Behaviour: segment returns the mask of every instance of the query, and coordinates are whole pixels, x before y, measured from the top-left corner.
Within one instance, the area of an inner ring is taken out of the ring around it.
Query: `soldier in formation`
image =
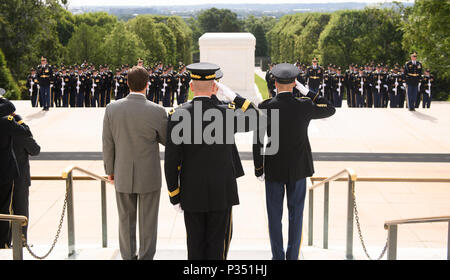
[[[65,66],[48,65],[46,58],[42,57],[41,64],[36,68],[31,69],[26,85],[28,89],[31,102],[33,107],[40,106],[47,110],[51,107],[104,107],[111,102],[112,98],[118,100],[127,96],[130,92],[127,83],[127,73],[130,65],[125,64],[116,69],[115,74],[110,70],[107,64],[99,65],[97,70],[95,66],[84,61],[81,65]],[[173,107],[175,104],[180,105],[188,101],[189,90],[189,84],[191,80],[190,73],[186,70],[186,66],[180,61],[175,71],[173,66],[169,64],[165,66],[162,62],[158,62],[147,68],[149,75],[149,85],[146,96],[148,100],[156,103],[160,103],[166,107]],[[138,58],[137,65],[144,65],[144,61]]]
[[[318,59],[314,58],[311,65],[306,68],[304,64],[297,62],[295,64],[300,72],[296,79],[300,83],[304,85],[310,90],[319,94],[319,96],[327,98],[335,107],[342,107],[342,100],[347,97],[347,107],[386,108],[404,108],[405,104],[411,111],[419,107],[422,101],[422,108],[429,108],[432,98],[432,89],[434,78],[431,74],[429,69],[422,74],[422,65],[417,59],[417,52],[412,52],[410,60],[401,68],[397,63],[391,68],[386,64],[381,63],[376,65],[374,62],[359,66],[355,64],[350,64],[344,73],[342,68],[335,65],[329,64],[326,70],[318,64]],[[266,73],[266,80],[268,89],[272,97],[277,93],[274,84],[275,80],[271,68]],[[294,88],[293,93],[295,97],[301,97],[299,91]]]

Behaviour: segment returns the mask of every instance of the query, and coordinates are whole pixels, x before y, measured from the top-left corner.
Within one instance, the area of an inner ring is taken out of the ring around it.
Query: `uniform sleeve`
[[[174,127],[177,123],[171,120],[171,115],[169,115],[169,119],[167,123],[167,136],[165,148],[165,152],[164,169],[168,190],[170,201],[174,206],[180,202],[180,193],[179,176],[181,171],[182,165],[182,144],[175,144],[172,139],[171,134]]]
[[[111,123],[109,117],[109,113],[108,106],[105,111],[104,119],[103,124],[102,143],[103,157],[105,172],[108,175],[113,175],[114,173],[115,150],[115,145],[111,129]]]
[[[259,111],[255,105],[247,99],[237,95],[234,100],[232,104],[230,104],[230,108],[234,109],[238,109],[242,110],[235,115],[235,132],[247,132],[256,130],[256,125],[258,121],[259,117]],[[240,116],[244,117],[242,113],[247,113],[245,117],[245,126],[238,125],[238,121],[240,121],[244,118],[242,118]]]
[[[263,122],[262,120],[268,120],[268,116],[261,116],[258,121],[258,125],[257,130],[254,131],[253,136],[253,144],[252,148],[254,165],[255,171],[255,176],[259,177],[260,176],[264,173],[264,155],[263,151],[264,147],[264,138],[266,134],[267,128],[267,121]]]
[[[23,142],[24,148],[30,156],[35,156],[39,155],[41,148],[37,143],[33,137],[26,137]]]
[[[335,108],[327,99],[323,97],[318,97],[315,103],[311,101],[311,109],[310,118],[313,119],[320,119],[329,117],[335,114],[336,109]]]

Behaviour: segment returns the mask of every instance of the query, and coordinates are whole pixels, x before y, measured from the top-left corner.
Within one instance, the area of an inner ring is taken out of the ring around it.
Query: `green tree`
[[[165,55],[161,60],[166,64],[175,64],[176,62],[177,51],[176,44],[177,44],[176,39],[171,29],[164,24],[165,23],[160,22],[155,25],[156,29],[159,31],[162,41],[162,42],[166,49],[166,53]]]
[[[149,15],[140,15],[135,18],[128,21],[127,26],[129,30],[135,33],[143,42],[147,51],[146,57],[144,57],[145,61],[151,62],[162,61],[164,60],[167,54],[167,49],[165,45],[162,37],[153,18]]]
[[[449,96],[450,78],[450,35],[449,31],[450,21],[450,5],[448,1],[430,0],[416,0],[413,8],[407,14],[402,28],[404,32],[403,41],[403,47],[409,53],[412,51],[417,51],[419,55],[419,60],[423,63],[426,68],[430,68],[432,73],[437,77],[435,90],[437,94],[435,95],[436,99],[447,100]]]
[[[12,99],[20,99],[20,91],[18,86],[14,80],[8,68],[7,67],[5,57],[1,49],[0,50],[0,88],[4,88],[6,91],[5,97]]]
[[[148,57],[147,51],[145,49],[145,45],[142,41],[137,35],[126,28],[126,24],[120,21],[111,32],[111,33],[106,36],[101,48],[104,53],[103,56],[108,58],[107,64],[108,63],[113,66],[118,67],[124,64],[134,65],[138,57]]]
[[[294,62],[298,60],[305,62],[310,61],[315,54],[316,56],[318,45],[318,39],[322,31],[327,25],[330,18],[330,14],[324,13],[301,13],[299,14],[289,15],[283,16],[277,24],[267,33],[267,37],[269,44],[269,50],[272,61],[281,62]]]
[[[406,55],[401,44],[403,33],[401,29],[401,14],[397,11],[393,9],[385,9],[369,8],[362,10],[346,10],[333,13],[330,22],[320,36],[319,42],[320,56],[323,63],[326,64],[332,63],[342,66],[346,66],[351,63],[364,64],[373,61],[387,63],[391,65],[397,63],[402,64]]]
[[[101,47],[103,40],[105,34],[106,34],[105,30],[97,26],[90,26],[84,23],[83,23],[78,27],[76,27],[74,32],[68,43],[67,48],[67,56],[64,62],[69,64],[80,63],[86,60],[87,61],[96,64],[103,62]]]
[[[191,49],[192,43],[192,31],[186,23],[179,17],[174,16],[167,19],[167,27],[171,30],[175,37],[176,41],[176,51],[175,56],[176,54],[175,61],[181,61],[187,64],[191,63],[192,61]]]
[[[237,18],[237,14],[232,12],[232,11],[227,9],[223,9],[211,8],[203,11],[198,14],[198,22],[203,33],[208,32],[240,32],[242,24],[240,20]]]

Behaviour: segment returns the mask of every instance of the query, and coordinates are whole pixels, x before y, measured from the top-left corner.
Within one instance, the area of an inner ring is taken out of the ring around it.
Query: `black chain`
[[[45,255],[41,256],[36,255],[31,249],[26,239],[23,234],[22,236],[24,243],[25,246],[29,253],[35,258],[40,260],[44,259],[50,255],[50,254],[53,250],[56,244],[60,234],[63,223],[66,210],[68,194],[67,189],[65,195],[64,203],[59,224],[58,226],[56,235],[52,244],[52,245],[49,250]]]
[[[369,254],[365,245],[364,238],[363,239],[361,228],[359,219],[359,215],[356,202],[356,197],[354,184],[353,183],[352,189],[354,209],[355,218],[358,232],[360,241],[364,252],[367,257],[371,260],[373,260]],[[377,259],[375,260],[380,260],[384,255],[385,254],[387,249],[388,241],[386,241],[386,243],[381,253]]]

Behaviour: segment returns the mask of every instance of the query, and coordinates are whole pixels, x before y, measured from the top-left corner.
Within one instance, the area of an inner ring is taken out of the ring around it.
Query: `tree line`
[[[271,17],[253,17],[240,18],[231,10],[213,8],[202,11],[193,17],[183,18],[176,16],[137,15],[120,20],[115,16],[104,12],[73,14],[63,7],[68,0],[11,0],[0,2],[0,81],[13,96],[20,97],[20,91],[25,92],[23,81],[31,67],[38,65],[41,54],[47,57],[51,64],[65,64],[81,63],[85,60],[94,64],[108,64],[113,67],[123,64],[135,64],[137,56],[143,58],[146,63],[161,61],[166,64],[175,64],[179,61],[189,63],[199,55],[198,39],[204,32],[251,32],[256,38],[255,57],[266,57],[275,62],[297,62],[309,63],[313,57],[318,57],[322,65],[335,64],[345,68],[351,63],[362,65],[369,62],[403,65],[412,50],[419,52],[419,60],[436,75],[435,99],[447,101],[450,75],[450,46],[448,28],[450,21],[450,6],[447,1],[431,0],[416,0],[414,6],[406,8],[397,3],[390,8],[371,7],[361,10],[343,10],[330,13],[300,13],[284,16],[279,19]],[[10,74],[5,73],[9,68]]]
[[[449,99],[450,75],[450,38],[448,30],[450,23],[450,6],[447,1],[431,0],[416,0],[414,6],[406,8],[398,3],[391,8],[381,8],[372,7],[361,10],[344,10],[331,13],[304,13],[284,16],[277,23],[266,35],[268,43],[269,54],[273,62],[297,62],[310,63],[313,57],[319,58],[320,64],[325,66],[332,64],[346,68],[352,63],[360,65],[374,62],[388,64],[392,67],[397,64],[402,68],[413,50],[418,52],[420,61],[429,69],[436,78],[433,96],[438,100],[445,100]]]

